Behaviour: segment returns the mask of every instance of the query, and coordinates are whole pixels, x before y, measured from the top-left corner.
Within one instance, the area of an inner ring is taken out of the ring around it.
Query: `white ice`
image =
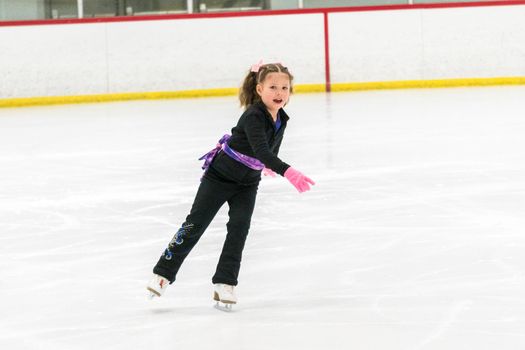
[[[226,205],[183,265],[177,280],[161,299],[148,301],[145,288],[155,262],[189,211],[201,174],[199,157],[235,124],[241,111],[234,97],[0,109],[0,349],[17,349],[250,349],[386,349],[390,350],[443,349],[524,349],[525,341],[525,86],[295,95],[287,109],[291,118],[279,156],[318,182],[309,193],[299,194],[283,177],[262,180],[237,290],[240,302],[230,314],[213,309],[211,280],[225,235]]]

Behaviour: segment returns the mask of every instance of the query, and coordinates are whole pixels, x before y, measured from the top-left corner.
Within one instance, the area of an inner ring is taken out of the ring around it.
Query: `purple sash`
[[[205,160],[205,161],[202,167],[203,170],[207,170],[215,157],[221,150],[225,152],[228,156],[237,161],[254,170],[261,170],[265,168],[264,164],[257,159],[243,154],[232,149],[228,146],[227,141],[230,139],[231,135],[225,134],[218,142],[215,148],[211,150],[203,156],[198,159],[201,160]]]

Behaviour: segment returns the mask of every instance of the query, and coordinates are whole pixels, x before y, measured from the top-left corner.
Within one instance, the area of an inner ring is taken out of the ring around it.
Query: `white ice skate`
[[[164,292],[167,288],[169,284],[169,281],[165,278],[159,275],[155,274],[154,274],[147,287],[147,291],[148,290],[150,294],[149,295],[150,299],[153,299],[155,297],[160,297]]]
[[[232,311],[232,305],[237,303],[237,298],[234,291],[234,286],[225,284],[214,284],[214,300],[217,302],[215,307],[220,310],[225,311]]]

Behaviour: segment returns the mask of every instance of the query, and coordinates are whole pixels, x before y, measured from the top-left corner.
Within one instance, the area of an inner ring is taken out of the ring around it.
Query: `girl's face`
[[[265,105],[274,118],[276,118],[277,112],[282,107],[287,104],[290,96],[290,81],[289,77],[286,73],[276,72],[266,74],[265,80],[256,86],[256,90]]]

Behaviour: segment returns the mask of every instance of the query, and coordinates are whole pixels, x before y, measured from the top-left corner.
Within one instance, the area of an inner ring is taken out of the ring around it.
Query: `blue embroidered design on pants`
[[[194,227],[194,224],[187,223],[185,222],[180,229],[179,229],[170,242],[168,246],[165,250],[163,254],[164,259],[167,260],[171,260],[173,256],[174,253],[170,250],[170,248],[174,248],[175,245],[181,245],[184,241],[184,237],[188,235],[190,230]]]
[[[187,236],[189,232],[193,227],[195,225],[188,223],[183,223],[182,227],[179,229],[169,244],[169,247],[173,247],[175,245],[181,245],[184,241],[183,237]]]
[[[173,254],[167,247],[166,250],[165,249],[163,256],[164,254],[164,259],[167,260],[171,260],[173,255]]]

